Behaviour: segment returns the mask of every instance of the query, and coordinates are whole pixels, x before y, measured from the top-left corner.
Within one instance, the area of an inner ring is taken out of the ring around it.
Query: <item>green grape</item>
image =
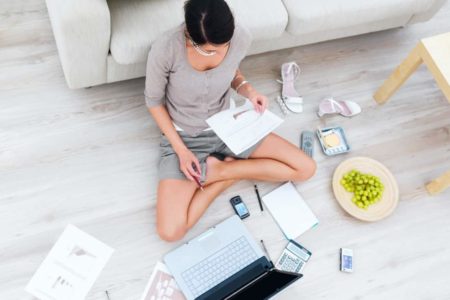
[[[353,193],[352,202],[360,208],[366,210],[367,210],[369,206],[374,204],[381,200],[384,189],[384,185],[383,185],[378,177],[374,175],[370,174],[366,174],[362,173],[357,170],[353,169],[348,172],[349,173],[344,174],[340,181],[341,184],[346,191],[350,193]]]

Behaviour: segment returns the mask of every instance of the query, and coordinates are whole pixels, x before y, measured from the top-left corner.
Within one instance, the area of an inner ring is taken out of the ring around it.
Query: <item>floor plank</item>
[[[296,185],[320,220],[320,226],[302,235],[299,241],[314,253],[305,271],[305,277],[280,295],[279,299],[450,299],[448,268],[450,261],[450,218],[449,191],[435,197],[428,197],[423,184],[450,168],[450,106],[426,69],[421,66],[385,106],[377,106],[370,96],[421,38],[450,30],[450,3],[446,5],[431,21],[402,28],[247,57],[242,64],[242,71],[254,85],[271,98],[270,109],[278,114],[282,113],[274,100],[281,87],[276,81],[281,63],[296,60],[303,70],[297,85],[305,100],[305,113],[289,117],[276,132],[297,145],[301,130],[336,124],[344,127],[352,147],[351,154],[329,158],[320,153],[316,144],[317,175],[308,182]],[[156,126],[146,111],[142,94],[144,78],[75,91],[66,88],[44,1],[27,0],[23,1],[3,1],[0,5],[0,267],[0,299],[31,299],[23,288],[66,225],[72,223],[117,249],[89,295],[90,300],[105,299],[104,290],[109,289],[112,299],[138,299],[154,266],[164,253],[178,245],[159,241],[155,231],[155,205],[159,134]],[[381,161],[392,170],[399,183],[401,200],[394,214],[380,223],[363,223],[353,219],[340,209],[332,195],[330,181],[334,168],[345,158],[360,155],[369,156]],[[227,199],[239,193],[248,205],[252,215],[246,224],[257,239],[263,238],[273,259],[277,258],[285,242],[279,230],[267,212],[261,214],[249,180],[235,185],[220,196],[186,238],[192,237],[233,213]],[[350,120],[336,116],[320,120],[315,116],[318,100],[331,95],[337,98],[357,101],[363,108],[363,114]],[[338,272],[338,251],[340,247],[349,247],[355,250],[355,273],[351,275]],[[260,193],[264,194],[275,188],[275,184],[260,182]]]

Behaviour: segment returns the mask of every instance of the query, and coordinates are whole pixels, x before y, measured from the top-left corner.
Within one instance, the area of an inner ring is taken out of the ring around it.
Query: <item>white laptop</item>
[[[286,272],[274,269],[272,262],[265,256],[262,250],[254,240],[240,219],[234,215],[178,248],[168,253],[164,258],[165,263],[188,300],[195,299],[255,299],[267,299],[280,291],[293,282],[302,277],[301,274]]]

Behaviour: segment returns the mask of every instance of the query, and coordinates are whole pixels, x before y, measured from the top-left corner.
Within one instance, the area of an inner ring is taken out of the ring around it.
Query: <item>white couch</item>
[[[49,14],[60,58],[67,83],[70,88],[86,87],[144,76],[147,55],[152,43],[160,34],[183,21],[183,0],[46,0]],[[328,40],[408,25],[412,23],[429,20],[447,0],[227,0],[233,11],[237,20],[249,28],[253,36],[253,41],[249,54],[253,54]]]

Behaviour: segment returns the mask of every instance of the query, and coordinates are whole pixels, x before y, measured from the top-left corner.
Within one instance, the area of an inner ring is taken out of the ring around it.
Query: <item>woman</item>
[[[229,149],[208,126],[205,120],[216,113],[229,108],[231,89],[250,100],[257,111],[262,113],[266,108],[268,101],[266,97],[255,90],[239,70],[239,65],[251,43],[251,36],[242,26],[236,26],[230,9],[224,0],[187,0],[184,6],[185,14],[185,22],[158,39],[153,44],[148,57],[145,93],[146,105],[162,132],[162,138],[160,146],[161,156],[159,167],[159,182],[157,200],[157,231],[161,238],[167,241],[174,241],[182,238],[185,234],[198,220],[215,198],[237,180],[242,179],[264,180],[277,182],[306,180],[314,174],[316,166],[314,161],[295,146],[275,134],[270,134],[255,146],[236,156]],[[199,190],[196,180],[204,181],[204,190]]]

